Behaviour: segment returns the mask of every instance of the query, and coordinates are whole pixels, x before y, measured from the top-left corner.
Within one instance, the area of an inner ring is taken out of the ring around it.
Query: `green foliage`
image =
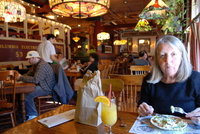
[[[181,34],[183,32],[182,29],[185,25],[186,27],[186,22],[187,18],[184,18],[184,16],[186,13],[186,11],[184,11],[184,4],[185,6],[184,0],[167,0],[165,1],[166,3],[169,7],[169,12],[168,10],[165,14],[166,17],[165,17],[161,19],[157,19],[156,21],[157,25],[161,27],[161,28],[164,32],[164,34],[169,34],[167,33],[176,34]]]
[[[97,53],[95,49],[90,49],[89,51],[89,55],[91,53]]]
[[[88,38],[86,41],[82,43],[81,48],[77,50],[77,53],[76,51],[75,56],[89,56],[90,53],[97,53],[95,49],[90,49],[88,53],[86,52],[86,48],[85,48],[88,43]]]

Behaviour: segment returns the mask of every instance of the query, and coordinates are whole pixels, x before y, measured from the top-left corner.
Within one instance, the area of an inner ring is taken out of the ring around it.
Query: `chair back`
[[[105,60],[101,60],[101,64],[110,64],[111,60],[109,59],[103,59]]]
[[[106,79],[108,74],[109,69],[109,65],[107,64],[108,65],[98,64],[98,69],[100,72],[100,78],[102,79]]]
[[[134,65],[135,66],[130,66],[131,75],[133,75],[133,71],[135,71],[135,75],[140,75],[149,73],[151,69],[151,66],[146,65],[142,66],[138,66]]]
[[[111,79],[121,79],[124,83],[124,87],[122,93],[122,102],[121,111],[136,112],[137,102],[138,98],[140,97],[139,95],[141,88],[142,83],[145,75],[122,75],[112,74],[114,75],[109,75]]]
[[[118,111],[122,110],[121,109],[122,93],[124,86],[124,84],[122,80],[118,79],[101,79],[102,85],[102,90],[104,93],[104,94],[108,93],[110,86],[111,83],[112,85],[112,90],[114,93],[116,98],[117,106]]]
[[[17,72],[14,70],[7,70],[5,71],[0,71],[0,102],[1,106],[0,104],[0,109],[5,108],[12,108],[14,111],[15,106],[15,102],[16,90],[16,76]],[[12,89],[10,93],[12,97],[8,96],[5,92],[6,88],[6,86],[12,87]]]

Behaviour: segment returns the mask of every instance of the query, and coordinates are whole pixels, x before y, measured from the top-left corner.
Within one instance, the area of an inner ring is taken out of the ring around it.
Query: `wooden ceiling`
[[[93,25],[96,20],[100,21],[102,26],[108,27],[108,28],[113,30],[114,31],[124,31],[128,33],[135,34],[136,34],[133,29],[137,22],[138,22],[139,18],[138,16],[144,8],[150,1],[151,0],[110,0],[110,7],[107,13],[101,16],[97,17],[90,18],[84,19],[77,19],[66,17],[57,17],[57,21],[61,22],[68,25],[72,28],[72,31],[78,31],[78,29],[81,29],[88,28],[89,25]],[[42,15],[47,14],[51,11],[48,5],[50,5],[49,4],[48,0],[23,0],[29,3],[34,4],[41,7],[41,8],[36,10],[36,12],[35,12],[37,16],[44,16]],[[155,23],[151,20],[149,22],[151,26],[155,27]],[[27,12],[31,11],[27,8]],[[77,27],[80,23],[81,27]]]

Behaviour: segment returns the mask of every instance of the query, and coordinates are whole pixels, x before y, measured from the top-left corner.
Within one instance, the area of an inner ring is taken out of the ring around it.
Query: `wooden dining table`
[[[19,82],[21,83],[16,83],[16,94],[20,94],[20,98],[22,109],[22,114],[24,123],[26,120],[25,104],[25,93],[29,93],[34,91],[35,89],[35,84],[31,83],[27,83]],[[12,92],[12,87],[10,86],[6,86],[6,91],[5,89],[6,94],[11,94]]]
[[[38,120],[43,118],[55,115],[72,109],[76,109],[74,105],[62,105],[56,109],[53,110],[43,114],[33,119],[21,124],[2,133],[3,134],[42,134],[40,133],[49,134],[103,134],[107,131],[107,127],[103,124],[101,124],[97,127],[92,126],[79,123],[74,121],[74,120],[55,126],[51,128],[48,128],[39,123]],[[129,131],[134,122],[138,115],[137,113],[126,112],[118,111],[118,117],[122,117],[120,118],[128,125],[125,127],[121,127],[121,121],[119,118],[112,128],[112,132],[115,134],[125,134],[129,133]]]
[[[82,77],[84,75],[79,71],[80,72],[73,70],[66,70],[68,69],[64,70],[66,75],[66,76],[71,77],[70,83],[73,89],[75,89],[74,84],[78,77]]]

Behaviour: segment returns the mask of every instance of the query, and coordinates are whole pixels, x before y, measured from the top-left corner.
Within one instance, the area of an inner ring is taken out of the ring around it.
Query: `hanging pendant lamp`
[[[94,17],[102,15],[108,12],[108,8],[110,7],[110,0],[49,0],[49,4],[51,9],[55,14],[67,17],[78,18],[82,19],[85,18]]]
[[[134,29],[136,31],[148,31],[152,30],[152,29],[149,24],[149,22],[145,19],[140,19]]]
[[[80,38],[76,36],[72,38],[74,39],[73,40],[76,42],[77,42],[81,39]]]
[[[97,34],[97,39],[100,40],[105,40],[110,39],[110,34],[105,32],[102,32]]]
[[[169,7],[161,0],[151,0],[151,1],[143,10],[139,16],[140,18],[149,19],[160,19],[164,17],[165,17],[165,12],[169,10]]]
[[[26,15],[26,9],[18,2],[14,0],[1,0],[0,3],[0,21],[11,22],[21,22],[25,19]]]

